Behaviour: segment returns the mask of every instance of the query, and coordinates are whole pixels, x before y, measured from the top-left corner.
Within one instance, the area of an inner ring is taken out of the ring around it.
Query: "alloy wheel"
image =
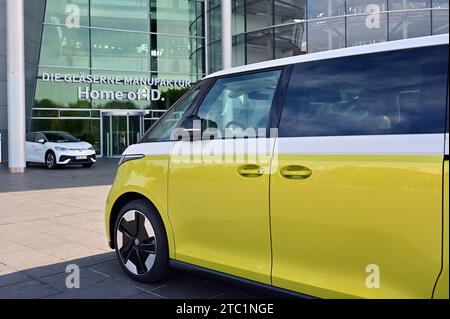
[[[54,153],[49,152],[46,156],[46,166],[51,169],[52,168],[55,166],[55,158],[53,154]]]
[[[120,258],[126,268],[134,275],[142,275],[148,273],[151,269],[155,261],[156,253],[156,238],[154,230],[148,218],[141,212],[137,210],[130,210],[123,214],[117,226],[116,235],[117,247]]]

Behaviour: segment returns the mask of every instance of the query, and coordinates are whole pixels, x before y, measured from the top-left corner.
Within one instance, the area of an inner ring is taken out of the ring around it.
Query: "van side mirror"
[[[171,136],[171,140],[192,141],[201,140],[204,133],[208,130],[208,136],[212,136],[211,131],[217,131],[217,123],[211,120],[206,119],[202,119],[196,115],[194,115],[185,119],[181,124],[181,125],[173,130]]]

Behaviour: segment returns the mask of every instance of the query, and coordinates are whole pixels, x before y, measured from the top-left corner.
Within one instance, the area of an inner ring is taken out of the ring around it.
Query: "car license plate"
[[[79,160],[87,159],[87,156],[76,156],[76,159]]]

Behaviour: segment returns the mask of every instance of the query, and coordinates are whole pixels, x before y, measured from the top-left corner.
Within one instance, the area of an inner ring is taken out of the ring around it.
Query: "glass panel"
[[[431,35],[431,11],[413,11],[411,12],[407,12],[401,13],[393,12],[388,14],[389,20],[389,40],[396,40],[417,37]]]
[[[259,0],[257,1],[247,1],[245,9],[246,9],[246,31],[252,31],[256,30],[273,25],[273,15],[272,0]]]
[[[430,6],[430,0],[389,0],[388,3],[389,10],[411,10],[425,8],[429,8]]]
[[[345,15],[345,0],[314,0],[312,1],[308,1],[307,5],[308,15],[308,19],[315,19],[327,17],[337,16],[341,16]]]
[[[57,111],[59,110],[38,110],[34,109],[32,112],[32,117],[58,117],[59,112]]]
[[[232,45],[233,47],[233,66],[245,65],[245,34],[239,34],[241,35],[234,36]],[[219,50],[221,49],[220,47]]]
[[[156,34],[151,34],[151,40],[152,47],[151,56],[151,67],[152,71],[157,72],[190,73],[204,73],[203,66],[203,39],[199,38],[192,38],[180,36],[171,36]]]
[[[208,10],[209,14],[208,18],[209,28],[209,40],[210,42],[214,42],[221,39],[221,7],[220,3],[216,3],[216,1],[210,1]]]
[[[431,23],[431,12],[427,11],[412,11],[408,12],[392,12],[388,14],[389,22],[389,40],[395,40],[430,35],[431,29],[430,27]],[[389,0],[389,10],[411,10],[428,8],[430,5],[430,0]]]
[[[279,133],[280,137],[305,136],[370,135],[387,134],[411,134],[444,132],[444,120],[446,100],[447,68],[441,67],[448,64],[448,45],[404,50],[296,64],[292,73],[281,118]]]
[[[196,87],[186,95],[183,99],[178,102],[171,108],[169,110],[145,137],[144,141],[148,142],[155,141],[166,141],[170,139],[173,128],[175,128],[186,111],[192,104],[195,100],[199,92],[199,87]]]
[[[305,27],[305,23],[297,23],[297,24],[281,27],[275,28],[275,58],[280,58],[303,54],[307,53],[306,52]]]
[[[71,67],[89,67],[89,30],[84,28],[69,28],[58,26],[45,25],[43,30],[41,51],[40,56],[40,65],[70,66]]]
[[[158,101],[153,102],[151,108],[155,110],[166,110],[168,109],[185,94],[188,90],[188,88],[166,87],[159,87],[158,89],[160,90],[161,94],[161,99]]]
[[[111,128],[110,123],[111,119],[110,116],[104,116],[102,119],[102,126],[103,131],[102,135],[103,143],[103,155],[106,156],[111,156],[112,154],[111,132]]]
[[[449,0],[433,0],[433,8],[435,8],[432,13],[432,34],[443,34],[449,32]]]
[[[127,146],[127,117],[125,116],[111,116],[112,130],[112,156],[120,155],[124,152]]]
[[[202,1],[194,0],[151,0],[151,31],[161,33],[170,34],[198,36],[203,37],[203,26],[204,4]]]
[[[208,16],[209,34],[208,44],[209,46],[209,72],[212,73],[222,69],[222,63],[221,40],[221,10],[220,1],[216,0],[209,0]],[[241,1],[245,0],[238,0]]]
[[[234,136],[241,136],[237,133],[251,128],[252,132],[248,131],[249,136],[255,137],[258,133],[258,129],[262,129],[266,128],[273,99],[281,71],[277,70],[253,74],[239,75],[218,79],[202,103],[198,110],[198,117],[210,121],[210,127],[216,128],[220,133],[222,137],[232,137],[226,134],[237,134]]]
[[[346,0],[346,8],[347,14],[352,15],[352,14],[359,15],[353,17],[349,16],[346,21],[347,23],[346,29],[347,35],[347,41],[346,46],[348,47],[387,41],[387,18],[386,14],[380,13],[387,10],[387,0]]]
[[[281,24],[294,22],[300,20],[304,20],[305,18],[306,0],[274,0],[274,25],[278,25]]]
[[[76,28],[80,26],[88,26],[89,24],[88,12],[89,10],[88,0],[47,0],[46,4],[45,23],[59,24],[64,25],[69,28]]]
[[[148,131],[153,125],[156,121],[157,120],[145,119],[144,120],[144,132]]]
[[[210,58],[209,63],[209,72],[212,73],[218,71],[222,69],[222,48],[221,41],[217,41],[212,43],[209,45],[209,54]],[[244,58],[245,60],[245,55]]]
[[[146,109],[150,108],[150,101],[148,101],[143,97],[132,100],[128,99],[127,92],[143,93],[143,90],[149,89],[146,86],[126,84],[92,84],[91,87],[92,91],[115,92],[122,92],[123,94],[122,100],[115,98],[110,94],[100,94],[93,99],[92,100],[92,107],[98,109]],[[116,71],[112,72],[104,71],[95,71],[92,76],[117,76],[120,78],[149,78],[149,73],[118,72]]]
[[[383,42],[387,40],[387,18],[386,14],[381,14],[375,11],[372,13],[367,15],[357,16],[352,17],[352,16],[347,17],[347,47],[375,43],[379,42]]]
[[[330,18],[328,19],[308,22],[308,52],[316,52],[328,50],[341,48],[345,47],[345,18]]]
[[[144,71],[149,71],[149,41],[150,39],[148,34],[101,30],[91,29],[92,43],[92,67],[95,68]]]
[[[56,83],[52,82],[45,82],[41,80],[37,80],[36,93],[35,98],[34,107],[39,108],[90,108],[91,105],[89,100],[82,99],[78,99],[78,88],[79,84],[76,84],[60,82]]]
[[[76,110],[74,111],[69,109],[67,110],[60,110],[60,116],[61,118],[68,117],[83,117],[90,118],[90,112],[89,110],[83,111]]]
[[[354,14],[373,13],[378,12],[385,11],[387,10],[387,6],[386,4],[387,0],[346,0],[347,14]]]
[[[98,27],[123,30],[149,31],[150,23],[149,13],[150,13],[149,5],[148,1],[124,0],[91,0],[91,25],[94,27]]]
[[[129,116],[129,132],[128,130],[129,136],[129,145],[136,144],[139,140],[141,137],[141,116]]]
[[[245,23],[246,25],[245,16],[245,0],[234,0],[233,3],[232,24],[232,34],[236,35],[237,34],[244,33],[245,31]],[[218,17],[219,21],[220,23],[220,17]]]
[[[266,31],[261,31],[249,33],[246,36],[246,44],[247,60],[247,64],[248,64],[270,60],[274,59],[273,46],[273,30],[264,30]]]

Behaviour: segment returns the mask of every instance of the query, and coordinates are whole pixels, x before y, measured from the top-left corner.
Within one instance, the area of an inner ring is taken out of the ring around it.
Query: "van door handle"
[[[280,170],[280,174],[284,177],[288,179],[298,180],[305,179],[311,176],[312,175],[312,171],[308,168],[303,166],[297,165],[290,165],[284,167]]]
[[[247,165],[243,165],[238,168],[238,172],[241,176],[246,177],[258,177],[264,174],[264,169],[257,165],[253,164],[245,164]]]

